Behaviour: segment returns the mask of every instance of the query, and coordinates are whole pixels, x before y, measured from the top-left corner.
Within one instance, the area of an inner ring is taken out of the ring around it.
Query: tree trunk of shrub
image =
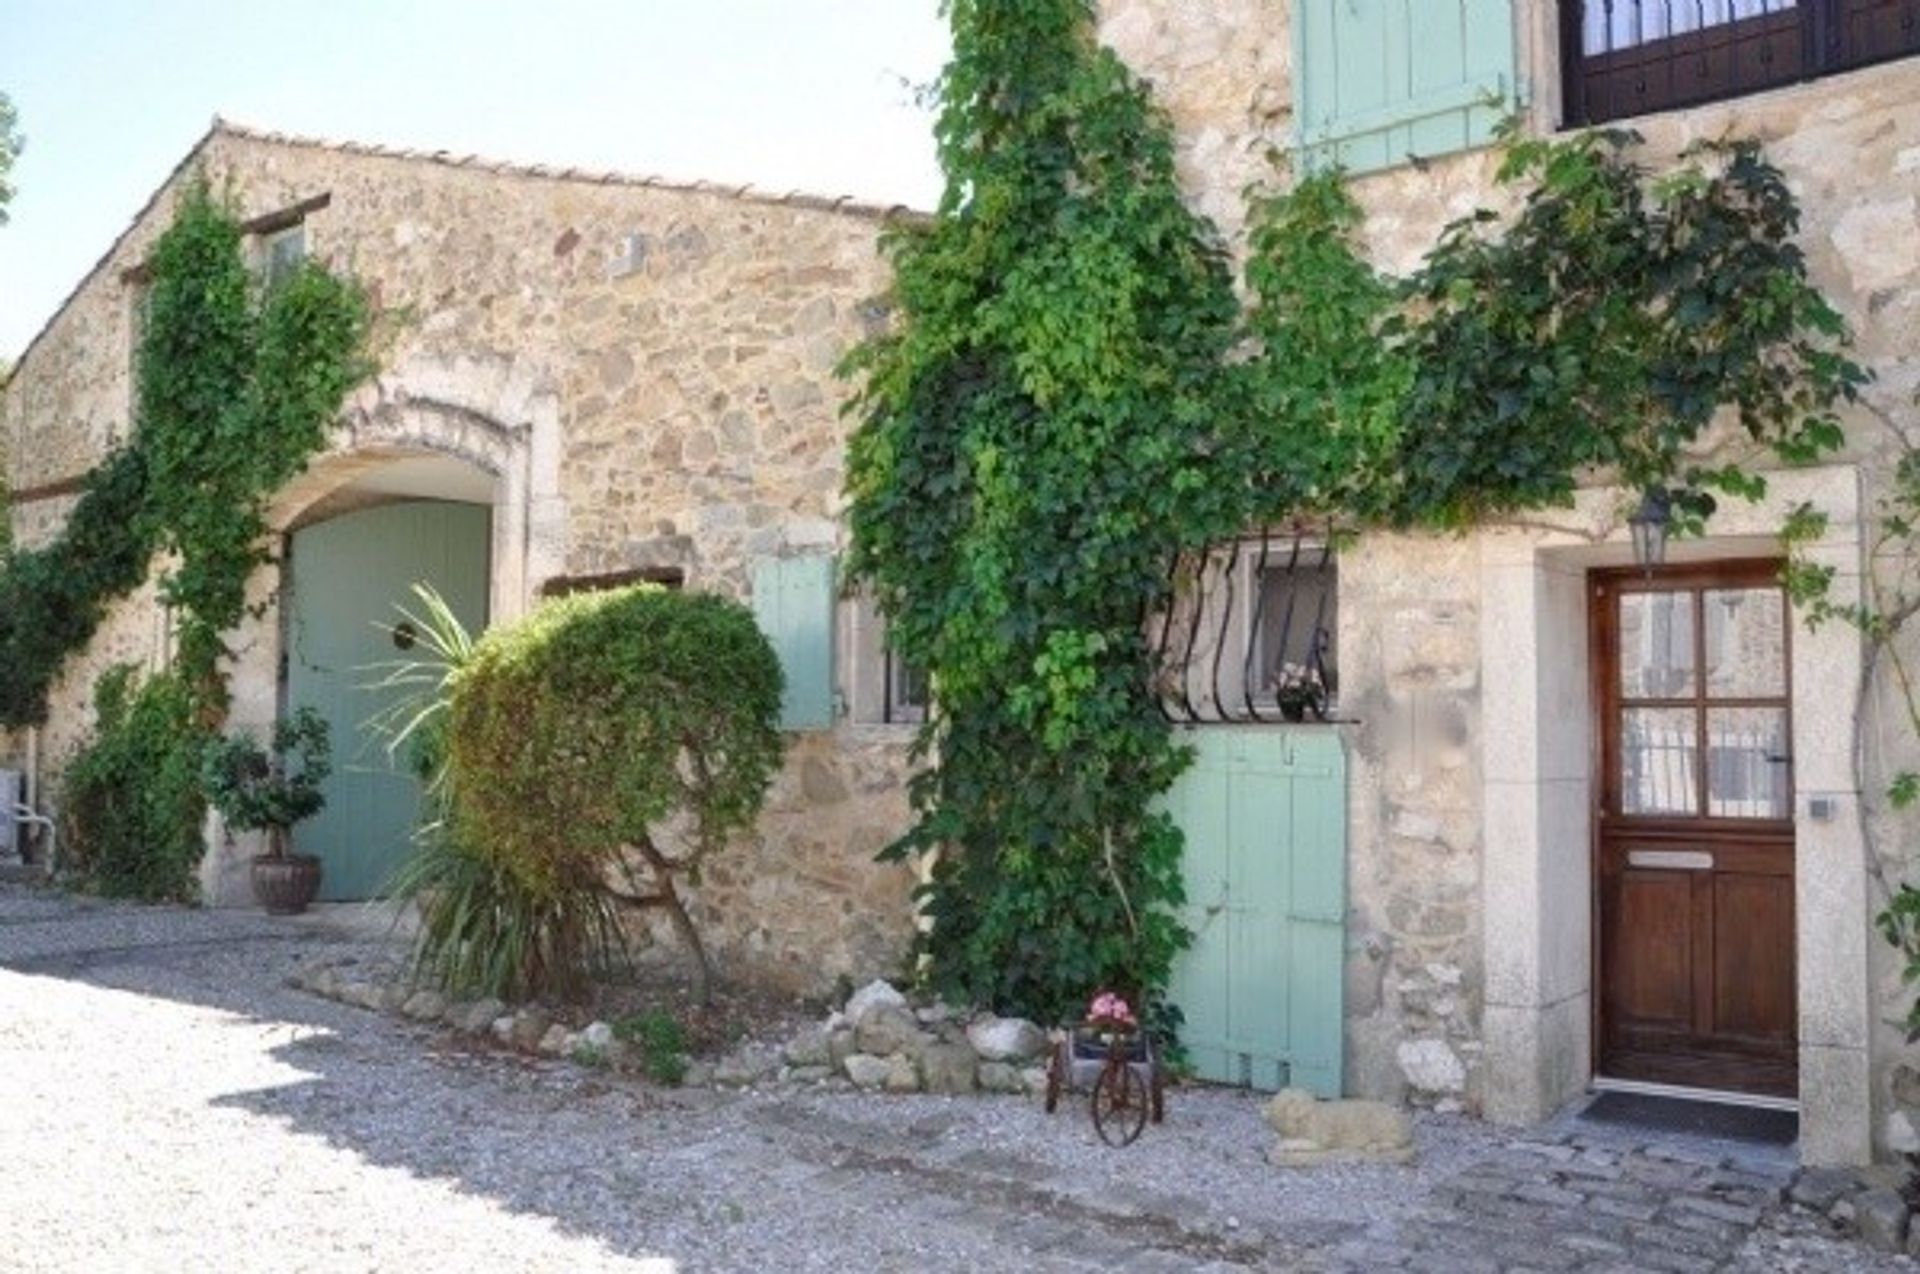
[[[699,933],[674,883],[675,865],[647,838],[642,838],[634,847],[647,864],[652,874],[655,892],[650,894],[631,894],[614,891],[614,896],[622,902],[640,908],[658,907],[666,912],[675,931],[693,957],[692,990],[695,1002],[704,1008],[712,1002],[712,968]]]

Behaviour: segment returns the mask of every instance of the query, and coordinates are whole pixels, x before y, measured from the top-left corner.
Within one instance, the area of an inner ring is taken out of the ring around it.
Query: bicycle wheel
[[[1103,1141],[1112,1146],[1123,1147],[1132,1143],[1144,1129],[1149,1113],[1149,1096],[1146,1086],[1133,1067],[1123,1062],[1107,1066],[1094,1086],[1091,1098],[1091,1114],[1097,1132]]]

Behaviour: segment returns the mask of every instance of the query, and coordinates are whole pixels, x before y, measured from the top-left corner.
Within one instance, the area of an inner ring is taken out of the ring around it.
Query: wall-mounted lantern
[[[1665,561],[1667,537],[1671,521],[1671,496],[1664,487],[1649,486],[1644,490],[1641,505],[1628,519],[1635,562],[1650,572]]]

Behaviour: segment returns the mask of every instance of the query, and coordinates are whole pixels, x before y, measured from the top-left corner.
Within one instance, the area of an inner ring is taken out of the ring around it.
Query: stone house
[[[1180,976],[1196,1052],[1214,1077],[1400,1099],[1527,1124],[1597,1085],[1677,1090],[1798,1109],[1806,1161],[1853,1162],[1920,1145],[1901,1100],[1920,1091],[1903,1055],[1898,967],[1870,928],[1882,885],[1913,867],[1872,793],[1905,763],[1882,687],[1858,697],[1865,653],[1856,633],[1798,624],[1773,582],[1787,512],[1810,501],[1830,517],[1815,559],[1836,568],[1840,600],[1857,594],[1895,447],[1882,423],[1912,430],[1920,378],[1920,81],[1919,0],[1721,0],[1693,7],[1552,0],[1102,0],[1100,36],[1149,80],[1177,126],[1182,178],[1195,206],[1240,244],[1246,186],[1272,178],[1269,152],[1312,147],[1349,165],[1376,262],[1408,270],[1449,220],[1496,199],[1487,94],[1516,99],[1536,132],[1629,117],[1653,159],[1726,132],[1760,137],[1799,195],[1813,276],[1845,313],[1877,378],[1841,452],[1822,466],[1774,473],[1763,502],[1727,506],[1651,575],[1635,568],[1626,518],[1638,493],[1595,485],[1570,509],[1458,537],[1369,534],[1337,552],[1312,541],[1227,545],[1213,569],[1252,586],[1187,638],[1235,645],[1193,714],[1204,783],[1177,792],[1199,943]],[[407,320],[379,376],[350,403],[334,446],[275,506],[292,551],[290,579],[262,578],[265,618],[235,638],[238,718],[268,723],[307,678],[311,564],[368,560],[352,539],[421,538],[380,524],[425,503],[486,509],[485,614],[510,618],[543,592],[646,575],[753,597],[795,675],[791,757],[754,843],[716,871],[698,900],[721,954],[802,982],[885,970],[905,946],[911,878],[870,859],[903,824],[908,719],[923,696],[857,601],[833,598],[844,390],[830,373],[887,282],[874,246],[882,210],[287,139],[218,125],[185,161],[234,184],[264,261],[287,244],[349,265]],[[0,400],[17,541],[32,545],[58,525],[73,483],[124,426],[137,268],[182,180],[177,172],[27,352]],[[45,774],[85,731],[87,689],[107,663],[165,659],[166,621],[148,592],[126,602],[60,684],[46,729],[10,742],[15,763]],[[1334,724],[1261,724],[1252,669],[1301,662],[1338,668]],[[233,900],[245,851],[214,847],[204,873],[210,899]],[[1215,974],[1241,988],[1212,1001]]]
[[[1772,580],[1786,511],[1809,500],[1832,519],[1813,555],[1855,596],[1894,452],[1887,423],[1914,435],[1920,367],[1920,5],[1869,0],[1723,0],[1699,6],[1569,0],[1209,0],[1104,0],[1100,36],[1150,82],[1178,128],[1181,174],[1193,202],[1239,246],[1248,185],[1274,179],[1269,154],[1311,148],[1349,167],[1374,262],[1397,273],[1412,269],[1446,222],[1497,200],[1488,95],[1517,101],[1534,133],[1621,119],[1642,133],[1650,161],[1726,133],[1760,138],[1803,204],[1802,242],[1816,283],[1845,313],[1875,379],[1843,452],[1822,466],[1773,473],[1763,502],[1723,507],[1700,539],[1673,544],[1663,573],[1629,572],[1631,491],[1583,489],[1575,508],[1454,538],[1365,534],[1310,585],[1337,594],[1325,628],[1339,676],[1337,726],[1347,756],[1344,1086],[1348,1092],[1462,1106],[1499,1121],[1536,1122],[1595,1084],[1713,1090],[1730,1099],[1798,1106],[1804,1159],[1840,1163],[1920,1146],[1901,1102],[1919,1091],[1896,1020],[1905,1013],[1894,954],[1872,932],[1884,878],[1911,877],[1912,853],[1878,811],[1886,777],[1907,764],[1883,685],[1863,701],[1858,634],[1789,619]]]
[[[294,703],[316,703],[334,724],[337,763],[328,811],[296,836],[326,862],[324,897],[359,898],[377,890],[402,851],[416,796],[368,738],[370,668],[397,655],[385,631],[416,578],[436,583],[474,623],[511,619],[544,595],[643,578],[746,597],[755,578],[781,611],[774,633],[788,662],[792,748],[752,842],[712,864],[697,903],[722,959],[813,990],[841,975],[893,973],[909,937],[911,872],[872,861],[905,824],[904,774],[915,699],[862,608],[836,595],[844,392],[832,369],[880,314],[873,300],[887,285],[876,239],[890,210],[856,203],[290,138],[215,122],[21,356],[0,398],[15,545],[31,548],[56,533],[83,476],[128,429],[131,359],[145,256],[196,171],[233,196],[262,269],[308,253],[355,274],[391,317],[376,378],[351,398],[329,449],[274,500],[272,524],[285,552],[253,585],[265,612],[231,640],[235,724],[261,729]],[[162,665],[172,636],[150,585],[115,607],[90,647],[63,671],[44,728],[0,741],[0,762],[25,773],[39,805],[57,805],[59,766],[91,728],[91,687],[110,664]],[[210,833],[203,896],[217,906],[250,902],[245,865],[255,846]]]

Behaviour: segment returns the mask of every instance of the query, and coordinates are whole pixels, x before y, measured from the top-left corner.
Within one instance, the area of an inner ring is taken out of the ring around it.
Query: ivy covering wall
[[[94,733],[65,764],[69,867],[86,883],[105,892],[166,900],[192,897],[205,808],[199,754],[227,709],[223,636],[247,615],[247,581],[269,557],[265,504],[322,446],[348,390],[370,370],[364,354],[369,311],[358,286],[310,262],[267,289],[248,267],[239,221],[200,179],[188,185],[147,263],[146,322],[136,361],[131,438],[91,472],[60,533],[47,545],[0,558],[0,725],[18,728],[44,720],[49,691],[71,658],[85,649],[114,602],[137,588],[161,562],[160,595],[174,610],[179,643],[174,667],[142,680],[125,666],[108,672],[97,689]]]
[[[221,635],[244,618],[246,581],[267,557],[265,502],[319,450],[348,390],[366,374],[367,305],[357,286],[310,262],[267,291],[247,268],[239,222],[200,179],[188,186],[148,262],[147,318],[136,360],[134,425],[129,440],[91,472],[59,536],[41,548],[12,552],[0,567],[0,726],[21,727],[44,720],[48,692],[69,658],[86,647],[111,605],[143,582],[158,553],[172,564],[160,586],[180,621],[179,672],[195,694],[198,717],[216,720],[225,708]]]
[[[901,656],[930,669],[937,694],[912,792],[918,822],[889,854],[931,856],[922,945],[930,978],[946,994],[1056,1020],[1104,985],[1157,996],[1182,945],[1179,832],[1154,805],[1187,760],[1152,699],[1142,618],[1165,603],[1172,554],[1252,526],[1313,514],[1348,528],[1462,528],[1562,503],[1590,476],[1668,490],[1687,530],[1723,497],[1761,494],[1753,456],[1803,463],[1840,445],[1838,411],[1862,382],[1838,314],[1808,282],[1791,192],[1753,143],[1700,145],[1660,173],[1639,165],[1634,134],[1614,131],[1538,141],[1506,129],[1500,179],[1518,190],[1516,213],[1481,212],[1449,226],[1411,278],[1385,277],[1354,246],[1363,215],[1337,174],[1312,177],[1254,203],[1243,312],[1215,229],[1186,208],[1174,177],[1172,130],[1144,84],[1094,38],[1091,0],[949,0],[954,56],[939,84],[936,137],[948,184],[934,220],[889,233],[896,324],[848,359],[859,423],[848,458],[854,571],[875,589]],[[1699,458],[1694,443],[1720,420],[1745,441],[1716,461]]]

